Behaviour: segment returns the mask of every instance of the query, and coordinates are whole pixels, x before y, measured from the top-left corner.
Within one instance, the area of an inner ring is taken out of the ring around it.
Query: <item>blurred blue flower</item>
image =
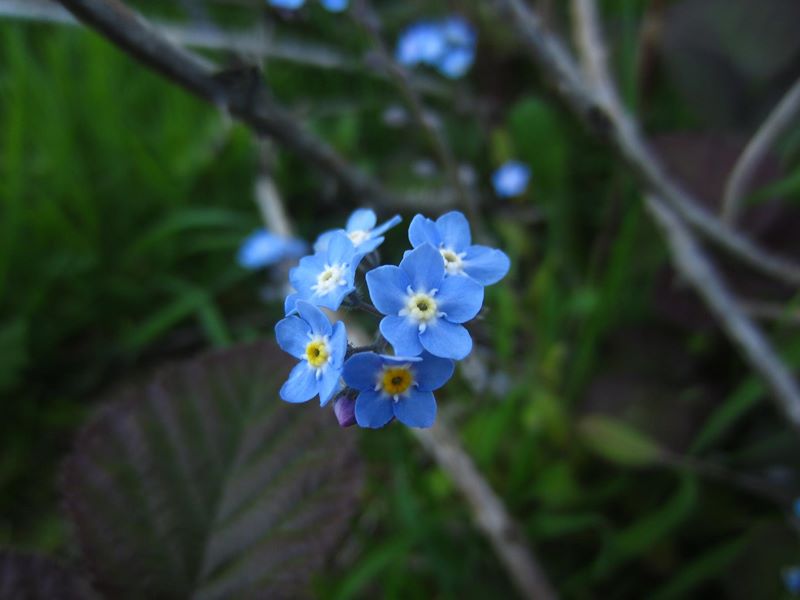
[[[800,595],[800,567],[794,566],[786,568],[782,571],[782,579],[787,590],[793,595]]]
[[[467,356],[472,348],[472,339],[462,324],[474,318],[481,309],[484,295],[482,286],[468,277],[445,277],[445,267],[440,252],[430,244],[422,244],[405,255],[399,266],[382,266],[367,272],[366,279],[369,293],[375,307],[385,316],[380,323],[380,331],[391,344],[397,354],[405,356],[416,356],[426,351],[435,356],[460,360]]]
[[[349,4],[349,0],[319,0],[325,9],[331,12],[342,12],[346,10]]]
[[[800,518],[800,498],[796,498],[793,503],[792,505],[794,514],[797,518]]]
[[[285,259],[299,258],[307,252],[308,247],[305,241],[298,238],[290,238],[276,235],[262,229],[248,236],[243,242],[238,251],[237,260],[242,267],[249,269],[259,269],[275,264]]]
[[[484,246],[471,244],[471,236],[469,224],[463,214],[457,211],[452,211],[438,218],[435,222],[419,214],[414,217],[409,228],[409,239],[414,249],[430,244],[439,251],[443,260],[447,276],[465,275],[482,286],[494,284],[506,275],[510,267],[509,257],[502,251]]]
[[[396,50],[396,58],[399,63],[408,67],[424,64],[434,67],[447,77],[458,78],[464,75],[474,62],[477,38],[475,31],[465,19],[455,16],[437,22],[429,21],[420,21],[409,26],[399,37]]]
[[[492,177],[492,181],[495,191],[498,196],[506,198],[518,196],[526,190],[530,177],[530,168],[522,162],[516,161],[508,161],[496,170]]]
[[[344,232],[352,242],[358,252],[364,254],[371,252],[381,245],[384,240],[382,236],[386,231],[403,221],[400,216],[396,215],[382,224],[376,227],[377,219],[375,212],[369,209],[358,209],[352,213],[347,222],[344,230],[340,229],[327,231],[320,235],[314,245],[314,250],[318,252],[326,250],[333,235],[338,232]]]
[[[306,0],[267,0],[268,4],[274,7],[284,9],[291,10],[295,10],[303,6]]]
[[[329,401],[338,387],[347,346],[347,337],[345,327],[341,321],[332,327],[328,319],[320,309],[304,301],[297,301],[296,306],[298,314],[287,317],[277,323],[275,329],[277,342],[282,349],[301,361],[293,369],[280,391],[280,395],[283,400],[293,403],[305,402],[318,395],[323,406]]]
[[[285,306],[286,314],[292,313],[298,300],[303,300],[315,305],[337,310],[346,296],[354,290],[355,271],[364,255],[356,251],[353,244],[345,233],[339,231],[332,235],[326,249],[301,259],[299,265],[291,270],[289,275],[290,282],[296,291],[287,298]]]
[[[381,428],[394,418],[411,427],[425,428],[432,426],[435,420],[437,409],[433,391],[443,386],[453,374],[454,366],[452,361],[424,354],[420,357],[403,357],[379,355],[372,352],[354,354],[345,364],[342,375],[347,385],[359,391],[355,405],[355,418],[359,426],[367,428]]]

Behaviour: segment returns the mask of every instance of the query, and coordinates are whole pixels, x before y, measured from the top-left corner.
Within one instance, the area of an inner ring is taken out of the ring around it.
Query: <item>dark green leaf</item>
[[[599,415],[591,415],[583,418],[578,427],[579,433],[585,444],[594,452],[607,460],[628,466],[646,466],[656,463],[663,457],[664,451],[657,443],[622,422],[612,418]]]
[[[93,572],[98,588],[113,598],[176,597],[215,598],[304,596],[310,578],[343,533],[356,504],[362,473],[352,431],[339,429],[332,415],[312,404],[291,407],[280,400],[276,391],[292,365],[272,342],[231,348],[166,370],[146,385],[120,394],[80,436],[75,452],[65,465],[62,482],[68,512],[74,522],[84,558]]]

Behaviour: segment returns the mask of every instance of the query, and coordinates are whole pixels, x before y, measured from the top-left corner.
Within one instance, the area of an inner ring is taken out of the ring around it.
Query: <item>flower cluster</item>
[[[305,4],[305,0],[267,0],[267,3],[273,7],[288,10],[296,10],[300,8]],[[331,12],[342,12],[346,10],[349,4],[349,0],[319,0],[325,9]]]
[[[475,58],[477,35],[471,25],[461,17],[453,16],[440,21],[420,21],[411,25],[403,32],[398,40],[396,51],[396,58],[399,63],[409,67],[424,64],[434,68],[447,77],[454,79],[462,77],[470,68]]]
[[[286,402],[301,403],[318,396],[323,407],[335,396],[335,412],[340,424],[374,428],[382,427],[394,419],[412,427],[429,427],[434,423],[437,408],[433,392],[443,386],[453,375],[454,361],[464,359],[472,350],[472,339],[464,324],[476,317],[483,305],[484,287],[502,279],[510,268],[509,258],[501,251],[472,243],[469,224],[461,212],[450,212],[434,220],[416,214],[407,233],[412,248],[406,252],[399,264],[364,268],[370,303],[356,291],[355,280],[362,264],[378,264],[377,248],[384,242],[384,234],[402,221],[397,215],[379,226],[374,211],[362,209],[353,213],[344,229],[325,231],[314,244],[314,254],[301,259],[288,276],[295,291],[285,299],[285,317],[275,327],[279,347],[299,360],[279,393]],[[350,347],[343,321],[332,324],[320,307],[334,311],[343,306],[361,308],[380,316],[378,342],[366,348]]]

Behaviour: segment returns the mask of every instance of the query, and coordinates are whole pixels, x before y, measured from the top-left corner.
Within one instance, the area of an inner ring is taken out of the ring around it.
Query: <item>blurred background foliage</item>
[[[458,10],[479,27],[478,60],[467,78],[452,83],[425,72],[436,92],[426,95],[429,107],[441,120],[460,162],[473,167],[488,228],[513,260],[506,283],[487,290],[490,312],[477,334],[481,344],[459,381],[441,393],[440,404],[482,471],[519,521],[563,595],[569,598],[775,597],[781,594],[780,569],[800,561],[800,546],[790,501],[800,493],[798,442],[777,417],[757,378],[749,374],[698,301],[666,266],[664,246],[643,213],[638,189],[601,142],[582,131],[548,94],[536,71],[485,2],[379,2],[389,40],[415,18]],[[261,223],[252,192],[260,161],[257,143],[248,131],[133,62],[97,36],[73,27],[3,21],[0,48],[0,384],[4,407],[0,427],[0,544],[69,558],[75,553],[59,505],[55,476],[76,432],[110,389],[200,350],[270,335],[282,306],[259,299],[268,277],[243,271],[234,262],[238,244]],[[616,72],[628,103],[636,108],[666,162],[713,206],[728,170],[756,125],[800,72],[800,6],[793,0],[648,1],[603,2]],[[342,431],[358,438],[367,464],[367,488],[348,535],[315,586],[320,597],[510,597],[514,590],[451,484],[400,426],[376,432]],[[247,27],[262,19],[274,38],[349,57],[355,70],[322,69],[285,59],[264,62],[265,77],[277,97],[343,154],[396,190],[436,189],[442,182],[420,134],[405,121],[388,118],[402,104],[389,83],[369,74],[368,40],[346,16],[328,14],[312,3],[294,17],[253,3],[209,3],[206,17],[228,27]],[[744,227],[763,244],[800,259],[800,130],[794,129],[769,158]],[[363,199],[345,197],[297,157],[272,152],[273,175],[299,231],[307,239],[340,223]],[[489,190],[490,173],[511,157],[531,165],[533,180],[524,197],[500,202]],[[731,268],[726,272],[743,298],[794,307],[793,293]],[[800,362],[796,316],[788,310],[768,327],[789,362]],[[141,11],[165,19],[191,19],[179,3],[138,2]],[[540,2],[555,27],[567,30],[567,12],[561,2]],[[406,240],[390,234],[384,257],[391,262],[400,258]],[[396,207],[409,222],[416,208]]]

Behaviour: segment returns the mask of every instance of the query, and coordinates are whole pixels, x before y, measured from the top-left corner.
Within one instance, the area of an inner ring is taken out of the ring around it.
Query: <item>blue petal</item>
[[[455,48],[445,53],[439,60],[437,67],[442,74],[451,79],[457,79],[465,75],[472,65],[474,61],[475,55],[474,50],[470,48]]]
[[[243,267],[249,269],[256,269],[268,266],[276,263],[283,259],[285,252],[285,239],[261,229],[248,236],[242,243],[237,254],[237,261]]]
[[[355,255],[355,249],[353,243],[344,232],[338,231],[331,236],[327,251],[327,261],[329,265],[347,263],[348,264],[352,263]],[[354,268],[358,265],[353,265]]]
[[[396,316],[387,316],[382,319],[379,327],[382,334],[394,349],[396,354],[407,356],[417,356],[423,351],[418,330],[418,326],[404,317]]]
[[[457,360],[464,359],[472,350],[472,340],[466,329],[461,325],[452,323],[440,318],[435,324],[429,326],[419,336],[420,341],[425,350],[435,356]]]
[[[463,259],[463,269],[466,274],[477,282],[482,285],[490,285],[496,283],[506,275],[510,267],[510,261],[507,255],[500,250],[478,245],[475,245],[468,248]]]
[[[398,215],[393,216],[393,217],[382,224],[372,229],[371,234],[373,238],[381,235],[390,229],[401,223],[403,219]]]
[[[401,365],[411,363],[416,363],[421,361],[422,357],[418,356],[398,355],[379,355],[382,360],[383,364],[396,364]]]
[[[274,7],[292,10],[297,9],[303,6],[305,0],[268,0],[269,4]]]
[[[341,369],[347,349],[347,335],[344,322],[340,321],[334,325],[332,334],[329,341],[331,353],[331,366],[337,369]]]
[[[316,284],[317,277],[324,269],[326,260],[323,254],[318,253],[313,255],[304,257],[300,260],[299,265],[291,270],[289,276],[290,282],[302,297],[310,297],[313,293],[310,287]]]
[[[452,211],[439,217],[436,222],[437,227],[441,236],[443,245],[447,248],[456,252],[464,251],[471,243],[471,236],[469,224],[466,218],[461,212],[456,211]]]
[[[292,370],[287,380],[281,388],[280,393],[281,398],[286,401],[292,403],[299,403],[308,401],[316,395],[318,391],[318,385],[315,370],[311,369],[306,361],[300,361]]]
[[[330,400],[338,389],[342,370],[328,366],[323,373],[322,377],[318,382],[320,405],[325,406]]]
[[[370,298],[377,309],[382,313],[388,315],[397,315],[401,309],[405,306],[406,290],[410,284],[409,278],[401,268],[390,265],[385,265],[369,271],[366,275],[366,280]]]
[[[382,367],[383,361],[380,356],[373,352],[361,352],[350,357],[346,362],[343,369],[342,376],[349,387],[363,391],[374,390],[377,380],[378,374]]]
[[[360,243],[357,247],[358,252],[363,255],[368,254],[378,248],[383,242],[385,238],[381,236],[379,237],[372,237]]]
[[[410,427],[425,428],[432,426],[435,421],[437,410],[436,402],[433,393],[429,391],[412,390],[407,397],[402,398],[392,406],[394,415],[401,422]]]
[[[295,293],[290,293],[286,298],[284,302],[284,312],[287,316],[296,311],[296,303],[299,298],[299,294]]]
[[[375,212],[370,209],[358,209],[352,213],[347,222],[346,227],[346,232],[363,231],[369,231],[377,224],[377,218]]]
[[[406,273],[413,290],[419,292],[428,292],[440,288],[445,272],[444,262],[438,250],[429,244],[423,244],[406,254],[399,265]]]
[[[301,318],[306,321],[309,325],[313,334],[327,336],[331,334],[332,328],[327,316],[317,307],[303,300],[299,300],[296,304],[296,308]]]
[[[442,242],[441,237],[435,223],[421,214],[417,214],[412,220],[410,225],[408,234],[411,245],[415,248],[423,244],[428,243],[438,248]]]
[[[435,297],[438,310],[445,313],[445,319],[454,323],[463,323],[472,319],[477,315],[483,305],[484,291],[482,286],[468,277],[459,275],[446,277]]]
[[[331,229],[333,230],[328,230],[319,235],[319,236],[315,242],[313,248],[316,253],[326,253],[330,242],[331,237],[337,232],[344,232],[344,229]]]
[[[347,9],[350,0],[321,0],[321,3],[325,9],[331,12],[341,12]]]
[[[366,428],[379,428],[384,426],[394,417],[393,413],[392,400],[386,396],[377,393],[373,390],[368,391],[362,391],[357,398],[355,409],[356,420],[359,426]]]
[[[352,284],[352,277],[348,277],[349,281],[349,285],[339,286],[324,296],[316,296],[312,298],[317,305],[335,311],[339,309],[341,304],[346,296],[353,292],[355,288]]]
[[[309,341],[308,335],[311,330],[307,322],[296,316],[290,316],[279,321],[275,327],[276,340],[281,349],[288,353],[296,358],[304,358],[306,347]]]
[[[423,353],[421,361],[412,365],[418,389],[422,391],[433,391],[443,386],[452,377],[454,370],[454,364],[452,360],[436,357],[427,353]]]

